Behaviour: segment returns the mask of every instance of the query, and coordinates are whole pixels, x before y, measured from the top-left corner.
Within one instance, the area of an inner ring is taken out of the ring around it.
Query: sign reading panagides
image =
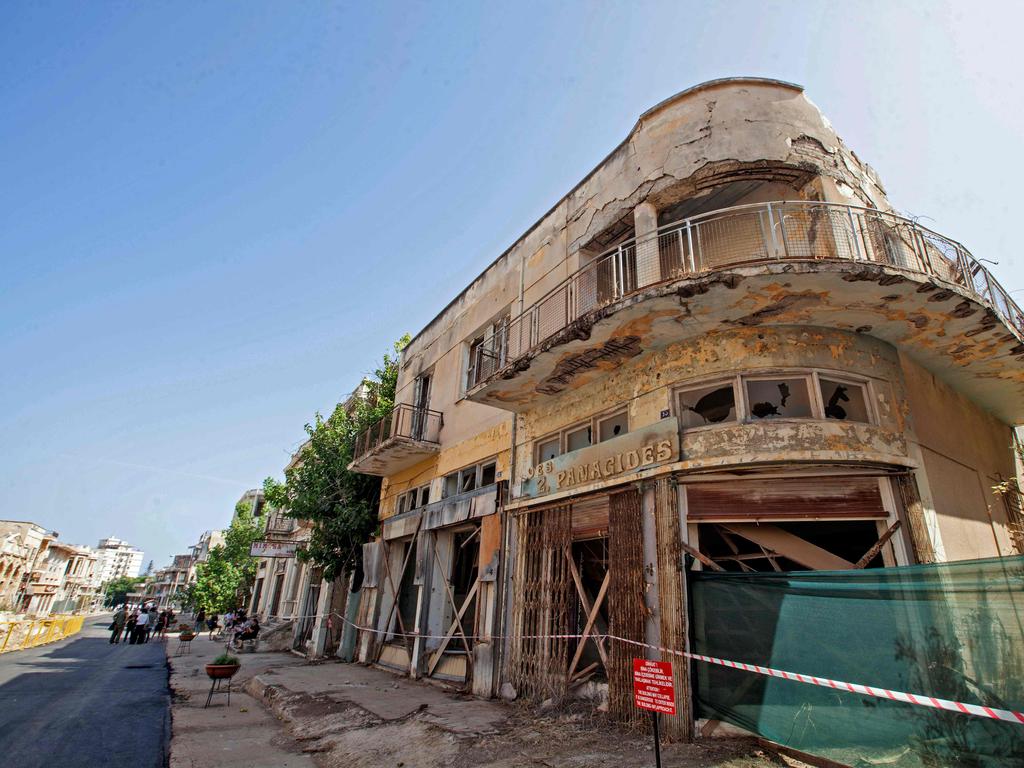
[[[524,497],[535,497],[628,474],[673,460],[679,453],[678,426],[676,418],[667,418],[648,426],[604,442],[564,454],[527,469],[520,494]]]

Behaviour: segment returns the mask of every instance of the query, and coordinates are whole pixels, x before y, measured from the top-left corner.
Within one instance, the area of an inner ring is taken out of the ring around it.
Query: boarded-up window
[[[888,513],[883,506],[877,478],[853,477],[810,477],[806,478],[785,478],[690,484],[686,486],[687,516],[691,521],[730,520],[795,520],[815,518],[886,518]]]

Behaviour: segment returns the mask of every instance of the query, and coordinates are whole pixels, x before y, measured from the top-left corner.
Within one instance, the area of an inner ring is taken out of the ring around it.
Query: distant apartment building
[[[114,537],[109,537],[100,540],[96,549],[97,559],[98,578],[101,584],[120,577],[137,577],[141,571],[144,553],[122,540]]]
[[[603,684],[612,717],[636,720],[628,652],[601,639],[609,635],[653,648],[688,648],[687,569],[712,567],[749,573],[862,567],[913,564],[1001,556],[1024,551],[1019,494],[995,495],[991,486],[1015,479],[1012,427],[1024,422],[1024,313],[967,247],[893,211],[877,174],[846,146],[799,86],[773,80],[737,78],[706,83],[677,94],[643,113],[623,142],[467,286],[453,286],[451,300],[402,352],[394,412],[360,437],[351,470],[383,477],[379,537],[365,548],[360,624],[359,660],[454,683],[485,697],[505,683],[526,698],[564,697],[583,679]],[[666,728],[678,737],[692,734],[693,715],[686,694]],[[691,690],[687,664],[676,664],[676,691]]]

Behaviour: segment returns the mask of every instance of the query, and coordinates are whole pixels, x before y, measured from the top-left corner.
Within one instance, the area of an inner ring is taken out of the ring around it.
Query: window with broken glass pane
[[[539,443],[537,447],[537,461],[538,463],[550,460],[561,454],[560,445],[560,440],[557,436],[548,440]]]
[[[603,442],[628,432],[628,414],[624,411],[619,413],[598,422],[598,427],[599,441]]]
[[[678,394],[680,425],[685,429],[689,429],[727,422],[736,421],[737,417],[734,383],[729,381],[683,390]]]
[[[865,388],[862,384],[838,381],[819,376],[820,387],[825,418],[870,423]]]
[[[803,377],[768,378],[766,379],[747,379],[746,384],[748,413],[750,418],[754,420],[773,418],[809,418],[813,416],[807,379]]]

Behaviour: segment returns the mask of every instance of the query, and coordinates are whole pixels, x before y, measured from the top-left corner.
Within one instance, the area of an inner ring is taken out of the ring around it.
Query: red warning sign
[[[639,708],[668,715],[676,715],[676,704],[672,666],[671,662],[660,662],[641,659],[633,659],[634,704]]]

